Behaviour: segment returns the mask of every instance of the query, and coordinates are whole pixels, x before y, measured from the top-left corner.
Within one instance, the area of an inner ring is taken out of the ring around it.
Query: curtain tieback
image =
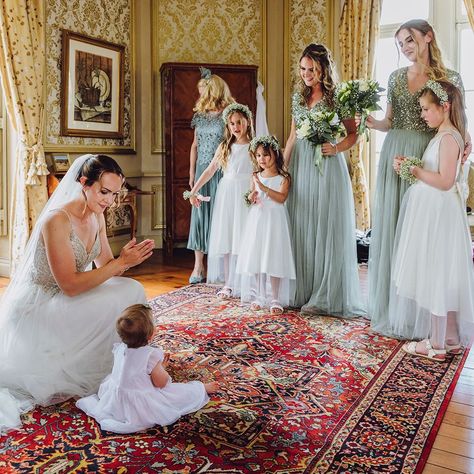
[[[38,185],[41,183],[37,176],[45,176],[49,174],[49,172],[45,160],[42,143],[37,143],[33,145],[29,146],[26,143],[22,142],[23,149],[26,153],[27,157],[27,164],[29,161],[29,166],[27,176],[25,183],[31,186]]]

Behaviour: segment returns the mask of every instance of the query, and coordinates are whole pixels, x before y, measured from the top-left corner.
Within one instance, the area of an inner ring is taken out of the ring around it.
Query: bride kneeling
[[[104,155],[84,155],[75,161],[48,202],[32,232],[25,254],[0,304],[0,433],[6,429],[21,426],[20,415],[37,405],[48,405],[74,397],[82,397],[95,392],[103,378],[112,368],[112,345],[117,341],[115,321],[125,308],[136,303],[144,303],[146,299],[143,287],[137,281],[119,276],[127,269],[142,262],[153,254],[154,241],[146,240],[138,244],[133,240],[124,246],[118,258],[113,257],[106,235],[104,210],[118,201],[124,181],[122,170],[112,158]],[[97,268],[92,269],[92,261]]]

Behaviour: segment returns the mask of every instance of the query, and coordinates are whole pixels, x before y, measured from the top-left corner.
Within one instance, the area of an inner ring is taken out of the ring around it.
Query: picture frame
[[[61,115],[61,135],[68,136],[102,138],[124,138],[124,62],[125,46],[119,45],[63,29],[62,34],[62,54]]]
[[[69,169],[71,163],[69,158],[69,154],[65,153],[52,153],[51,156],[51,161],[53,170],[55,174],[60,173],[66,173]]]

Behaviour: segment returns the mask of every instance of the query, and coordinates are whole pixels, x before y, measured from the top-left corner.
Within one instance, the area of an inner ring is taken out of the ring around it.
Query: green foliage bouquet
[[[384,90],[377,81],[370,79],[360,79],[358,80],[350,80],[339,84],[336,88],[336,99],[339,103],[341,115],[345,117],[353,117],[357,114],[361,114],[361,121],[358,127],[357,133],[361,135],[365,132],[368,136],[366,122],[369,113],[381,109],[378,103],[380,100],[380,95]]]
[[[412,166],[416,166],[421,167],[423,166],[422,160],[416,157],[406,157],[406,159],[401,163],[399,171],[399,175],[402,180],[407,181],[411,185],[415,183],[417,179],[412,173],[410,169]]]
[[[318,167],[321,173],[321,162],[323,157],[320,145],[327,142],[334,143],[337,138],[345,135],[345,129],[340,120],[338,114],[334,111],[311,111],[306,118],[299,123],[296,128],[296,134],[298,139],[307,139],[312,145],[316,146],[315,161],[315,166]]]

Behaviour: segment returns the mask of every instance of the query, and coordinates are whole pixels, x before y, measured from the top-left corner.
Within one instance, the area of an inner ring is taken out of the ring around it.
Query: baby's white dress
[[[231,151],[227,165],[223,172],[223,176],[219,183],[215,199],[209,241],[207,282],[225,284],[225,264],[229,269],[229,285],[232,289],[232,294],[236,297],[240,292],[240,283],[235,273],[236,264],[242,241],[242,235],[249,210],[244,201],[244,194],[250,189],[253,169],[249,151],[249,144],[235,144],[231,145]]]
[[[293,299],[295,290],[296,276],[289,226],[289,219],[287,210],[283,203],[277,203],[258,188],[257,204],[252,204],[243,235],[245,243],[241,248],[237,265],[237,272],[241,278],[241,301],[246,302],[256,302],[263,306],[269,306],[274,299],[284,306],[288,306]],[[259,178],[263,185],[279,192],[284,177],[279,175],[265,179],[259,172]],[[277,294],[272,294],[271,283],[271,277],[280,279]]]
[[[97,395],[92,395],[78,400],[75,405],[97,421],[103,430],[119,433],[131,433],[147,429],[157,425],[165,426],[173,423],[183,415],[197,411],[208,403],[209,399],[203,383],[199,381],[193,381],[186,383],[173,383],[171,377],[164,388],[157,388],[152,383],[150,375],[157,363],[163,361],[164,355],[162,349],[149,346],[145,346],[138,348],[129,348],[123,343],[116,343],[113,350],[114,364],[112,372],[101,384]]]
[[[399,336],[410,339],[423,339],[430,336],[431,328],[431,315],[445,319],[448,312],[456,312],[457,321],[460,337],[463,344],[467,344],[472,337],[474,326],[474,274],[471,239],[466,213],[463,180],[460,163],[462,151],[458,160],[458,169],[455,184],[450,190],[442,191],[419,180],[408,189],[404,197],[398,222],[394,249],[389,310],[389,318],[392,331]],[[448,134],[454,137],[461,150],[465,149],[460,134],[454,129],[437,134],[429,143],[423,155],[423,168],[432,171],[439,171],[439,150],[441,139]]]

